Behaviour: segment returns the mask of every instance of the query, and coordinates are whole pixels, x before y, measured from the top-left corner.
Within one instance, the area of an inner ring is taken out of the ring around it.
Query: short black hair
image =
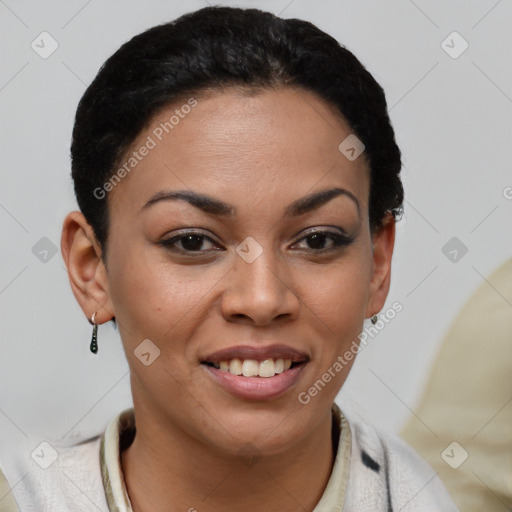
[[[142,131],[162,109],[192,94],[234,87],[261,89],[285,86],[301,88],[315,93],[344,117],[355,135],[363,142],[370,171],[369,217],[372,231],[380,227],[387,210],[397,217],[403,209],[403,188],[399,175],[401,168],[401,153],[395,141],[383,89],[354,55],[332,37],[309,22],[298,19],[283,19],[263,10],[226,7],[206,7],[184,15],[173,21],[150,28],[124,44],[105,62],[81,99],[77,109],[71,144],[72,174],[78,206],[93,230],[102,250],[102,257],[105,262],[109,229],[108,201],[95,194],[114,175],[131,145]]]

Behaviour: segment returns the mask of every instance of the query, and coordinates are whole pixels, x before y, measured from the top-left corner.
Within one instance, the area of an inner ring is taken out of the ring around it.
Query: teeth
[[[240,359],[236,358],[232,360],[230,361],[232,362],[223,361],[222,363],[229,365],[229,372],[235,375],[241,375],[242,373],[242,363]]]
[[[258,362],[254,360],[247,359],[243,361],[242,368],[242,374],[246,377],[248,377],[257,376],[259,371],[259,366]]]
[[[268,359],[259,363],[259,376],[262,377],[273,377],[275,374],[275,365],[273,359]]]
[[[240,360],[238,357],[229,361],[220,361],[219,364],[214,364],[214,366],[222,371],[225,371],[238,376],[242,375],[246,377],[255,377],[257,376],[266,378],[275,376],[291,368],[292,363],[291,359],[267,359],[260,362],[250,359]]]

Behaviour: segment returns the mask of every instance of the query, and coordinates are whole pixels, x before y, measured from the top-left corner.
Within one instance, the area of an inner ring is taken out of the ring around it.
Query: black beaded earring
[[[378,317],[377,314],[374,314],[371,318],[371,322],[374,326],[378,321]]]
[[[98,350],[97,340],[97,336],[98,324],[95,323],[95,318],[96,312],[94,312],[91,318],[90,323],[92,323],[93,327],[92,337],[90,345],[90,349],[92,353],[96,354]]]

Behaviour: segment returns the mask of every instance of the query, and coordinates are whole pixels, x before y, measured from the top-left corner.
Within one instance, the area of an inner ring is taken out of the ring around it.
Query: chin
[[[210,438],[211,443],[217,445],[220,450],[231,455],[256,456],[272,456],[285,452],[303,440],[310,430],[315,427],[304,417],[304,412],[318,416],[312,408],[307,412],[302,405],[299,410],[295,410],[293,405],[270,411],[262,403],[262,407],[242,410],[226,410],[224,415],[216,416],[213,425],[211,416],[209,422],[212,428],[208,430],[209,435],[214,431],[218,433],[215,440]],[[214,428],[216,423],[218,428]]]

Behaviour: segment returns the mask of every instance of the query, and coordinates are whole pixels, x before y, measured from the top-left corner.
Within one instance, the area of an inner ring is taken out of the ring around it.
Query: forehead
[[[313,93],[305,90],[287,87],[278,89],[266,89],[249,93],[235,89],[188,97],[160,111],[140,134],[127,152],[124,162],[127,171],[121,182],[108,194],[111,211],[140,209],[154,193],[164,189],[168,190],[189,188],[222,198],[230,195],[235,203],[249,196],[270,200],[290,195],[291,200],[318,187],[343,186],[359,197],[363,207],[367,207],[368,183],[369,174],[364,153],[352,162],[339,150],[339,146],[352,132],[349,125],[336,110]]]

